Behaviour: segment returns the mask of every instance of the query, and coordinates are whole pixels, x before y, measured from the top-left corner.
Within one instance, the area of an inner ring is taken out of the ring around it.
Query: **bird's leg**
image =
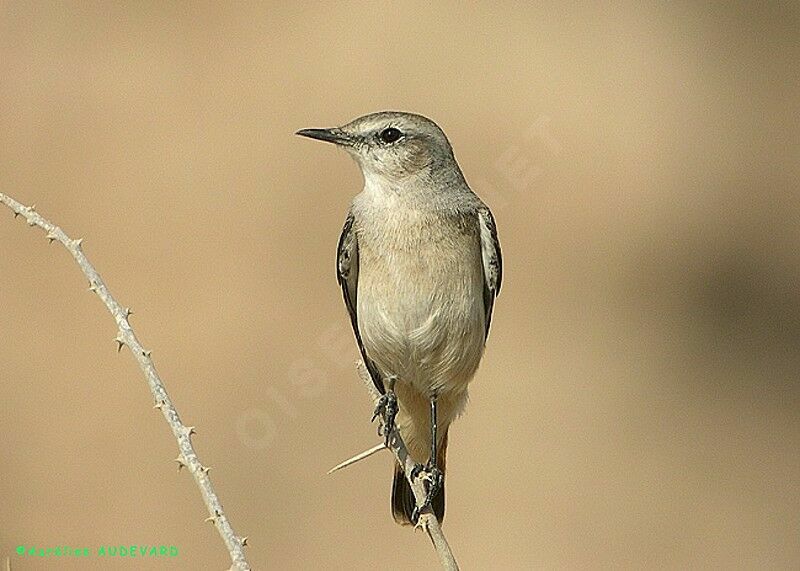
[[[437,396],[433,395],[430,400],[431,442],[430,458],[424,466],[419,464],[412,470],[411,477],[414,478],[421,476],[425,478],[425,483],[426,497],[422,506],[415,506],[412,516],[412,523],[416,524],[423,509],[430,507],[434,498],[442,488],[444,477],[437,464]]]
[[[385,445],[389,448],[391,439],[395,431],[395,421],[398,411],[398,404],[396,395],[394,391],[395,377],[387,377],[386,390],[379,398],[376,405],[372,419],[373,422],[380,415],[382,423],[378,430],[379,435],[383,435],[385,439]]]

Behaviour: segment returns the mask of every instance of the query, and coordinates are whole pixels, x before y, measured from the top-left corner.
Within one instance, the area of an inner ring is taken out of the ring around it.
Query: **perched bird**
[[[421,509],[431,508],[440,522],[444,515],[444,476],[449,424],[464,410],[468,395],[467,388],[478,367],[488,334],[494,302],[501,286],[502,262],[495,222],[489,209],[470,189],[456,161],[447,136],[433,121],[414,113],[380,112],[361,117],[338,128],[301,130],[296,134],[333,143],[349,152],[363,172],[364,188],[352,201],[338,245],[337,275],[361,355],[377,391],[382,395],[378,406],[387,421],[384,432],[388,440],[394,422],[414,461],[426,478],[427,499],[419,509],[401,466],[396,462],[391,502],[394,519],[401,524],[416,524]]]

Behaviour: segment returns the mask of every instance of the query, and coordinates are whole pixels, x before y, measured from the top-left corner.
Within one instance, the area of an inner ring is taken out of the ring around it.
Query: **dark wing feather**
[[[478,210],[482,258],[484,273],[484,294],[486,337],[488,337],[494,302],[500,290],[502,279],[502,257],[495,222],[490,210],[486,206]]]
[[[363,361],[371,377],[373,383],[380,394],[385,394],[385,387],[376,365],[367,355],[362,340],[358,325],[357,312],[357,297],[359,264],[357,236],[354,227],[354,216],[349,212],[339,240],[337,251],[337,280],[342,289],[344,301],[350,317],[351,323]]]

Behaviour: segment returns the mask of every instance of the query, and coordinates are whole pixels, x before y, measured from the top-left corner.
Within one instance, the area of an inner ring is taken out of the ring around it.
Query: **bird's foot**
[[[395,431],[395,421],[398,411],[398,404],[396,395],[393,391],[389,390],[378,399],[372,419],[373,422],[379,415],[381,418],[381,425],[378,430],[379,435],[384,435],[386,447],[389,447],[391,438]]]
[[[433,461],[429,460],[425,465],[417,464],[412,470],[410,475],[412,479],[423,478],[423,482],[426,494],[425,500],[421,506],[417,505],[413,510],[411,518],[413,525],[417,525],[422,511],[427,508],[430,508],[433,500],[442,488],[444,481],[444,477],[443,473]]]

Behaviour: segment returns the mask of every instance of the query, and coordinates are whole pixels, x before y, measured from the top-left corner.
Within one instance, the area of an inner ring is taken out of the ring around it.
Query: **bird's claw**
[[[433,500],[442,488],[444,481],[444,474],[436,465],[433,461],[429,460],[425,465],[420,464],[416,464],[412,470],[410,475],[412,479],[423,478],[423,482],[426,494],[425,500],[421,506],[417,505],[412,512],[411,517],[412,522],[415,526],[418,524],[421,513],[424,509],[431,507]]]
[[[394,392],[390,390],[379,397],[372,419],[373,422],[379,415],[381,418],[381,425],[378,430],[379,435],[383,435],[385,439],[385,443],[388,448],[390,441],[395,429],[395,421],[398,411],[398,405],[397,398]]]

